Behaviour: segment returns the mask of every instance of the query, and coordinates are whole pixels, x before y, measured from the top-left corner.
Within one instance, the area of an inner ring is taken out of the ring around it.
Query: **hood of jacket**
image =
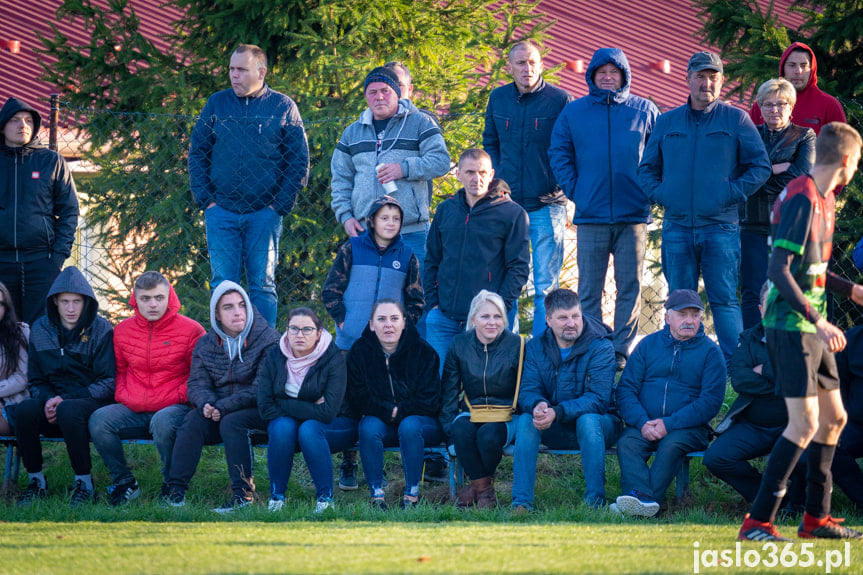
[[[801,92],[805,92],[811,87],[817,86],[817,60],[813,51],[809,46],[801,42],[794,42],[784,51],[780,59],[779,70],[779,76],[784,78],[784,65],[789,55],[795,50],[801,49],[807,51],[810,57],[810,63],[811,73],[807,84]]]
[[[62,329],[62,323],[57,305],[52,300],[55,295],[63,293],[73,293],[82,295],[86,303],[77,323],[71,331],[76,332],[89,327],[96,318],[98,310],[98,302],[90,285],[78,267],[70,266],[62,270],[51,286],[46,298],[46,305],[47,315],[52,324]]]
[[[624,103],[630,95],[631,75],[631,70],[624,52],[618,48],[601,48],[596,51],[593,56],[585,74],[585,78],[589,91],[590,95],[596,99],[605,100],[610,93],[615,103]],[[617,90],[613,91],[602,89],[595,84],[593,78],[597,69],[608,63],[612,64],[622,71],[624,78],[622,86]]]
[[[247,319],[243,331],[237,336],[238,344],[238,355],[241,362],[242,360],[242,352],[245,342],[253,328],[257,314],[255,309],[246,291],[238,284],[232,281],[226,280],[221,283],[215,288],[211,297],[210,306],[210,312],[211,326],[213,330],[219,337],[222,342],[228,340],[229,336],[224,332],[216,315],[216,307],[219,300],[227,291],[236,291],[240,293],[245,302],[247,314]],[[229,357],[234,357],[230,353]]]
[[[589,349],[592,343],[596,340],[610,337],[613,331],[602,322],[590,315],[583,314],[583,331],[574,343],[572,347],[571,355],[576,356],[580,356],[586,353]]]
[[[8,148],[5,142],[5,138],[2,133],[9,120],[17,113],[21,111],[26,111],[30,113],[33,118],[33,133],[30,141],[22,147],[32,147],[39,148],[43,147],[38,140],[38,134],[41,127],[41,115],[31,106],[22,100],[14,97],[9,97],[0,110],[0,143],[4,147]]]
[[[181,307],[181,303],[172,285],[169,282],[169,295],[168,306],[163,316],[158,320],[151,322],[139,312],[134,290],[130,299],[129,304],[133,310],[136,324],[142,327],[150,327],[149,324],[152,323],[152,327],[157,330],[171,322],[179,313]]]

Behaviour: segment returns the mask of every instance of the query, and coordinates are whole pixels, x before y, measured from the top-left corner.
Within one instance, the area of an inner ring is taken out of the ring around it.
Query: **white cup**
[[[388,194],[395,193],[398,189],[398,187],[394,180],[383,184],[382,184],[384,191]],[[376,171],[378,174],[384,166],[383,164],[376,165]]]

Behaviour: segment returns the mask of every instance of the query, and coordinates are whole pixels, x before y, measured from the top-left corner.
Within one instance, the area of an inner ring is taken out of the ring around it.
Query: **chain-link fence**
[[[81,158],[73,165],[83,211],[72,261],[84,271],[102,300],[103,310],[113,321],[132,314],[127,304],[134,278],[147,269],[161,270],[172,282],[183,304],[184,313],[209,326],[209,285],[211,274],[203,212],[193,197],[189,176],[189,153],[196,117],[137,113],[118,113],[75,108],[55,102],[51,120],[52,135],[56,133],[56,148],[66,157]],[[297,192],[295,206],[285,218],[276,269],[279,327],[283,327],[287,309],[297,305],[310,305],[325,315],[320,298],[321,288],[345,233],[330,208],[330,156],[332,147],[354,118],[306,118],[304,123],[310,146],[311,173],[308,184]],[[264,149],[271,154],[295,154],[295,149],[283,150],[278,137],[286,126],[254,117],[213,125],[216,133],[234,133],[236,144],[213,163],[221,185],[242,177],[263,189],[289,189],[304,177],[303,170],[273,171],[283,158],[273,156],[259,166],[248,162],[252,151]],[[640,333],[650,333],[664,325],[662,304],[667,294],[659,256],[660,219],[650,227],[643,281]],[[834,270],[844,277],[859,280],[850,258],[860,234],[863,215],[859,189],[852,184],[840,198]],[[440,115],[439,119],[453,161],[465,149],[481,145],[483,114]],[[561,285],[578,289],[575,229],[569,226]],[[460,187],[452,172],[434,180],[432,208]],[[844,328],[860,322],[860,310],[841,298],[837,301],[836,318]],[[266,193],[248,198],[250,209],[272,206],[282,212],[291,201]],[[603,306],[606,324],[612,325],[615,291],[611,264]],[[529,333],[532,313],[532,285],[525,286],[521,308],[523,333]],[[82,129],[55,132],[59,121]],[[851,117],[856,119],[861,106],[855,102]],[[244,250],[236,244],[235,256],[238,262]]]

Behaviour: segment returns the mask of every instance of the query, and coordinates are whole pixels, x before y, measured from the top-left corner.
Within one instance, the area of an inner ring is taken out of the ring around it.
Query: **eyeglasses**
[[[318,329],[315,327],[311,327],[309,326],[301,328],[296,326],[289,326],[288,329],[289,334],[295,336],[301,333],[305,336],[309,336],[313,334]]]
[[[789,106],[788,102],[779,102],[777,103],[766,103],[761,107],[766,110],[771,110],[775,109],[781,111]]]

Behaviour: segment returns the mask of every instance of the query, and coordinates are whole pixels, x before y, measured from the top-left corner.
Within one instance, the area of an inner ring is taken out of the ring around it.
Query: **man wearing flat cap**
[[[773,171],[762,140],[752,122],[744,111],[719,100],[724,79],[722,61],[716,53],[698,52],[689,59],[687,74],[690,95],[687,103],[660,116],[645,149],[638,172],[640,182],[651,201],[664,207],[662,238],[662,268],[671,291],[682,289],[697,290],[700,274],[703,278],[718,340],[726,362],[730,359],[742,328],[742,317],[737,294],[740,248],[737,206],[764,184]]]
[[[686,453],[706,449],[709,437],[709,421],[718,413],[724,398],[726,383],[725,362],[718,346],[705,335],[702,319],[704,310],[700,296],[694,290],[680,289],[671,293],[666,302],[666,324],[664,329],[647,336],[637,346],[630,357],[618,383],[616,397],[619,413],[626,426],[617,444],[622,494],[613,505],[623,514],[650,517],[658,512],[668,487],[680,468]],[[648,467],[647,460],[655,452],[653,466]]]
[[[359,119],[345,129],[333,154],[331,162],[332,209],[348,235],[353,238],[365,230],[364,220],[375,200],[385,194],[395,197],[403,208],[402,239],[412,250],[422,265],[425,255],[425,243],[430,221],[429,210],[428,181],[447,173],[450,168],[450,158],[440,128],[428,114],[423,113],[407,99],[401,99],[399,78],[393,70],[379,66],[368,73],[364,82],[365,96],[368,106]]]

